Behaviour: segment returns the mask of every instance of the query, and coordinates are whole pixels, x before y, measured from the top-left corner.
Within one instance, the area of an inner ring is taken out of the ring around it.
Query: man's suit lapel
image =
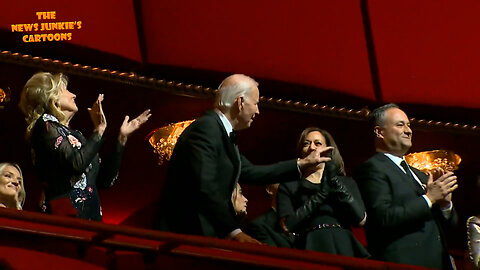
[[[423,172],[413,167],[410,167],[415,175],[416,175],[421,182],[426,185],[428,181],[428,176]]]
[[[420,195],[421,195],[425,192],[424,191],[420,185],[413,179],[412,179],[399,168],[392,160],[382,153],[377,153],[376,156],[377,160],[379,160],[385,168],[387,172],[388,171],[395,175],[395,178],[401,179],[404,183],[405,181],[405,186],[408,186]],[[424,182],[424,177],[420,177],[418,172],[413,169],[412,167],[412,169],[419,179],[423,182]]]
[[[225,128],[219,117],[214,111],[210,111],[212,118],[213,116],[220,127],[222,140],[224,147],[226,150],[227,154],[232,162],[234,166],[236,178],[235,179],[235,183],[237,182],[239,177],[240,171],[240,155],[238,151],[238,147],[237,147],[232,143],[228,134],[226,133]]]

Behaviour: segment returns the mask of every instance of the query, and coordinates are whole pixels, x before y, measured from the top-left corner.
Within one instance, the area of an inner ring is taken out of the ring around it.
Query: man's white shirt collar
[[[231,124],[224,114],[219,110],[217,108],[215,111],[219,117],[223,125],[228,136],[230,136],[230,134],[233,130],[233,128]]]

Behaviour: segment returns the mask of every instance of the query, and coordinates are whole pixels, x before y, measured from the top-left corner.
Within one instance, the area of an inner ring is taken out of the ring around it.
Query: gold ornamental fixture
[[[5,108],[6,102],[7,104],[10,100],[10,93],[11,93],[9,88],[5,89],[0,88],[0,110]]]
[[[7,99],[7,94],[1,87],[0,89],[0,103],[3,103],[5,101],[6,103]]]
[[[159,159],[158,164],[161,165],[166,160],[170,160],[174,148],[177,141],[179,137],[182,133],[194,120],[189,120],[176,123],[171,123],[166,126],[158,128],[152,131],[147,137],[150,144],[154,149],[154,153],[156,153],[159,155]]]
[[[433,151],[428,151],[409,154],[405,156],[405,159],[409,165],[418,169],[424,172],[432,171],[432,170],[440,168],[447,171],[452,171],[457,170],[459,165],[461,161],[461,157],[457,154],[452,151],[446,150],[431,150]]]

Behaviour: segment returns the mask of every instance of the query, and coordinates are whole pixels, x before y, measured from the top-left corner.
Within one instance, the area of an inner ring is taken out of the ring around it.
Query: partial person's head
[[[313,151],[318,148],[324,148],[330,146],[335,147],[331,153],[331,160],[328,162],[326,164],[331,172],[337,175],[345,175],[344,163],[339,151],[338,147],[335,142],[331,134],[324,130],[316,127],[311,127],[304,129],[300,136],[298,143],[297,142],[296,154],[298,158],[303,158],[309,155]]]
[[[75,100],[76,96],[67,90],[68,81],[66,76],[61,73],[53,74],[46,72],[40,72],[33,75],[26,83],[22,91],[19,106],[25,116],[26,121],[28,125],[27,132],[27,138],[36,120],[44,113],[50,114],[56,117],[62,124],[66,124],[78,110]]]
[[[377,151],[386,152],[401,157],[406,154],[412,145],[412,131],[410,127],[410,122],[406,114],[396,105],[390,103],[376,109],[372,113],[372,119],[374,127],[374,131],[376,138],[376,145]]]
[[[243,195],[242,190],[239,184],[237,183],[232,194],[231,200],[236,214],[240,216],[244,216],[247,215],[247,202],[248,202],[247,198]]]
[[[274,209],[276,209],[277,205],[277,194],[279,186],[279,183],[273,183],[275,184],[271,184],[267,185],[265,189],[267,193],[271,196],[272,201],[271,207]]]
[[[234,74],[223,80],[218,89],[216,97],[215,107],[224,113],[231,122],[234,129],[237,130],[241,130],[250,127],[255,117],[259,112],[258,106],[259,100],[259,96],[258,83],[250,77],[242,74]]]
[[[13,163],[0,163],[0,207],[13,208],[18,209],[22,209],[25,200],[26,194],[24,187],[22,171],[18,165]]]

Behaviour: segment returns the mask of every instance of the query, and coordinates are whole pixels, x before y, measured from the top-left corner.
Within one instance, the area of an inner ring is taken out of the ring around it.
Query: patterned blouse
[[[60,123],[56,117],[44,113],[36,122],[32,132],[31,140],[32,144],[32,156],[37,177],[45,187],[45,200],[42,206],[42,212],[66,215],[74,215],[83,219],[101,221],[102,217],[100,202],[97,187],[102,188],[112,186],[117,178],[123,154],[124,146],[117,142],[113,151],[107,159],[101,160],[98,153],[103,141],[99,134],[95,133],[87,140],[79,131],[73,130]]]

